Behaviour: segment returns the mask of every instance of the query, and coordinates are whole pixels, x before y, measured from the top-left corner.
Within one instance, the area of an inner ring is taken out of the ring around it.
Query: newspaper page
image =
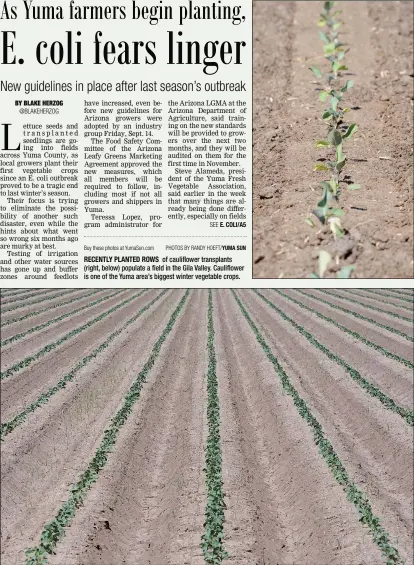
[[[413,565],[414,290],[412,277],[412,219],[413,1],[370,1],[212,0],[0,0],[0,327],[1,565]],[[345,107],[355,121],[344,123]]]
[[[0,277],[2,287],[133,286],[236,286],[251,281],[251,177],[252,87],[251,2],[172,0],[108,2],[26,0],[1,3],[0,72],[0,244],[1,248]]]

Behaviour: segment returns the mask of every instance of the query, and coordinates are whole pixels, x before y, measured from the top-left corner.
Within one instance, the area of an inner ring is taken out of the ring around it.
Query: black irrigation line
[[[407,340],[407,341],[414,342],[414,337],[407,334],[390,326],[385,325],[351,310],[342,307],[329,301],[325,300],[321,297],[306,293],[299,289],[294,289],[298,292],[308,298],[322,303],[334,309],[352,316],[358,319],[365,321],[382,329],[386,330]]]
[[[73,310],[71,312],[67,313],[38,325],[30,328],[24,331],[13,335],[5,339],[0,342],[0,347],[3,347],[18,340],[23,338],[32,333],[39,331],[48,327],[65,319],[67,319],[84,310],[92,307],[104,301],[108,300],[121,293],[125,291],[121,289],[122,290],[117,290],[111,294],[102,297],[83,306]]]
[[[207,412],[208,434],[205,449],[205,469],[207,500],[205,512],[204,532],[201,545],[206,565],[220,565],[228,556],[223,543],[224,519],[224,510],[225,506],[224,499],[222,473],[222,457],[220,431],[220,406],[218,390],[218,381],[216,373],[216,358],[214,338],[214,325],[212,292],[210,288],[208,299],[208,333],[207,340],[208,360],[207,383]]]
[[[35,353],[16,363],[4,371],[0,373],[0,381],[8,378],[23,369],[27,367],[32,363],[56,348],[63,343],[71,339],[105,318],[112,313],[131,302],[135,299],[140,297],[147,289],[136,293],[131,297],[117,304],[81,326],[74,329],[62,336],[54,342],[51,342]]]
[[[389,534],[381,524],[381,518],[374,515],[372,507],[367,496],[351,479],[345,467],[335,451],[332,444],[326,436],[322,426],[314,416],[304,400],[300,396],[292,384],[290,379],[253,321],[235,290],[230,289],[245,319],[281,381],[282,387],[287,394],[292,397],[294,405],[301,417],[305,420],[312,431],[314,442],[337,483],[343,488],[347,498],[355,507],[359,514],[359,521],[368,527],[374,542],[387,560],[385,565],[403,565],[403,561],[396,547],[392,545]]]
[[[48,306],[42,309],[37,311],[33,311],[26,314],[17,318],[9,319],[1,323],[0,326],[2,328],[12,324],[17,323],[23,321],[27,319],[51,310],[65,306],[74,302],[78,301],[109,289],[96,289],[84,295],[78,296],[67,301],[62,302],[52,306]]]
[[[269,300],[256,289],[252,289],[263,301],[280,315],[283,319],[289,323],[315,347],[325,354],[328,358],[344,368],[348,375],[358,384],[371,396],[378,399],[386,408],[402,417],[410,426],[414,426],[414,411],[402,407],[396,404],[394,400],[384,393],[377,387],[368,381],[353,367],[323,344],[318,341],[313,335],[287,315],[279,308]]]
[[[26,565],[46,565],[48,555],[54,553],[57,544],[66,532],[66,527],[70,525],[78,508],[82,506],[89,490],[98,479],[101,471],[105,466],[111,453],[115,446],[120,429],[124,426],[132,412],[133,407],[139,398],[143,386],[158,357],[163,344],[171,331],[191,291],[188,288],[170,318],[162,333],[155,342],[149,357],[136,377],[125,397],[122,405],[111,419],[109,425],[104,431],[103,438],[95,453],[77,482],[72,486],[67,499],[62,505],[54,518],[44,526],[37,546],[29,548],[25,551],[26,559]]]
[[[0,439],[2,440],[17,427],[23,423],[30,414],[48,402],[52,396],[53,396],[71,382],[79,371],[98,356],[101,352],[105,350],[115,338],[121,334],[125,329],[133,323],[146,311],[163,296],[169,289],[165,289],[130,318],[122,326],[112,333],[97,347],[89,354],[81,360],[76,363],[74,367],[67,373],[53,386],[43,393],[35,400],[25,407],[23,411],[16,415],[10,420],[1,424],[0,429]]]
[[[359,333],[349,329],[331,318],[330,318],[290,296],[282,292],[278,289],[272,289],[285,298],[303,308],[313,313],[321,319],[332,324],[342,331],[352,336],[383,355],[400,363],[410,368],[414,369],[414,363],[407,359],[401,357],[389,351],[383,347],[367,339]]]
[[[358,304],[368,309],[384,314],[391,316],[395,318],[410,322],[413,322],[413,318],[408,318],[395,313],[390,311],[381,309],[368,304],[366,304],[356,300],[352,297],[343,297],[345,296],[335,294],[325,289],[317,289],[322,291],[323,293],[338,299],[351,302],[354,304]]]

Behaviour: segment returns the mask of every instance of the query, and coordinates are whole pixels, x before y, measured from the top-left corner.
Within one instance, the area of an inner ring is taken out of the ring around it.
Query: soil
[[[362,190],[348,192],[343,182],[339,203],[345,213],[343,224],[348,232],[336,247],[330,232],[315,219],[316,227],[311,229],[305,222],[315,208],[321,193],[318,185],[324,174],[312,172],[313,166],[323,155],[323,151],[315,149],[315,143],[325,135],[325,127],[320,117],[323,106],[318,99],[317,85],[307,67],[324,65],[316,23],[321,6],[320,2],[307,1],[291,2],[256,1],[253,6],[254,28],[253,205],[254,240],[253,253],[253,277],[258,278],[304,278],[317,271],[317,259],[320,248],[340,257],[340,266],[356,265],[355,278],[413,278],[413,14],[414,4],[410,1],[341,2],[343,25],[342,39],[351,48],[345,59],[349,70],[347,78],[355,80],[355,87],[349,91],[350,120],[358,124],[359,130],[346,145],[346,182],[361,184]],[[338,267],[331,264],[326,276],[335,278]]]
[[[386,562],[355,509],[333,477],[315,443],[310,428],[300,415],[240,310],[231,290],[214,290],[213,301],[225,507],[224,540],[229,565],[375,565]],[[201,543],[206,502],[205,449],[207,434],[207,290],[193,290],[167,337],[106,463],[48,562],[52,565],[204,565]],[[24,550],[38,544],[44,525],[53,519],[100,443],[110,421],[148,357],[185,291],[169,290],[78,373],[73,380],[11,432],[1,442],[1,563],[16,565],[24,563]],[[291,381],[321,425],[352,480],[366,493],[373,509],[408,565],[413,565],[412,546],[413,508],[412,427],[361,388],[343,367],[324,355],[252,290],[235,291]],[[412,309],[412,291],[379,290],[377,295],[356,289],[361,304],[346,303],[347,291],[335,292],[263,289],[260,293],[405,409],[413,409],[413,377],[411,368],[385,355],[291,301],[289,296],[412,363],[413,324],[363,307],[363,303],[407,315]],[[40,393],[55,384],[61,376],[141,308],[163,292],[154,288],[97,324],[18,373],[2,381],[2,423],[17,414]],[[407,338],[324,304],[320,298],[405,333]],[[27,351],[26,338],[7,346],[9,359],[23,358]],[[32,336],[38,346],[46,344],[50,335],[41,331]],[[79,326],[97,312],[94,306],[76,321]],[[29,325],[27,320],[13,325],[16,333]],[[133,293],[130,288],[117,297],[118,302]]]
[[[20,306],[13,310],[7,311],[1,300],[0,303],[2,309],[1,314],[1,323],[3,324],[8,321],[25,316],[29,313],[35,312],[46,309],[50,309],[62,303],[79,298],[89,292],[85,289],[72,290],[64,289],[51,289],[50,294],[52,296],[59,294],[59,296],[50,300],[42,301],[35,303],[31,303],[35,300],[38,300],[49,297],[41,295],[38,299],[34,297],[28,300],[23,300],[13,306]],[[54,313],[59,309],[57,308],[50,311]],[[72,302],[73,306],[78,302]],[[35,319],[34,315],[31,319]],[[56,314],[57,317],[60,314]]]

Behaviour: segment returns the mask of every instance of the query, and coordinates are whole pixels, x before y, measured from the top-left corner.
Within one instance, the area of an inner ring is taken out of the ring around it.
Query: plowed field
[[[326,129],[321,116],[325,106],[318,98],[319,85],[308,68],[312,66],[327,70],[316,23],[323,8],[323,1],[254,1],[253,7],[253,278],[307,278],[317,267],[317,258],[321,248],[340,257],[341,264],[355,265],[354,278],[413,278],[413,110],[414,88],[413,55],[413,27],[414,5],[413,1],[358,1],[346,2],[341,0],[336,7],[342,11],[339,19],[345,23],[339,30],[340,38],[348,51],[344,60],[349,70],[341,80],[353,79],[356,86],[347,93],[347,103],[350,107],[349,122],[356,123],[359,128],[354,138],[345,144],[346,163],[346,178],[361,185],[360,191],[342,190],[338,203],[344,213],[343,226],[348,232],[340,247],[333,246],[331,230],[320,223],[312,213],[322,193],[319,183],[325,179],[322,172],[313,172],[313,168],[326,154],[315,147],[316,141],[324,138]],[[304,222],[310,215],[317,224],[313,229]],[[336,277],[335,269],[331,269],[325,276]]]
[[[413,521],[413,291],[408,289],[338,290],[126,290],[26,291],[15,289],[1,292],[1,561],[3,565],[195,565],[228,563],[235,565],[348,565],[413,564],[412,543]]]

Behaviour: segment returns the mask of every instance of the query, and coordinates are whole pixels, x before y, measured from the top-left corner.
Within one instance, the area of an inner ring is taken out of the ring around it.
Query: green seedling
[[[332,78],[332,74],[327,76],[327,85],[319,93],[319,99],[324,102],[328,102],[329,106],[322,112],[322,118],[327,125],[327,138],[316,141],[316,148],[334,151],[334,156],[322,163],[315,163],[314,171],[330,172],[331,176],[330,181],[324,181],[320,183],[323,193],[322,198],[313,214],[325,225],[332,216],[339,218],[343,216],[343,210],[330,204],[331,199],[338,201],[340,177],[346,164],[346,157],[343,151],[343,143],[352,137],[359,127],[355,124],[346,125],[345,120],[345,115],[351,109],[344,106],[343,101],[344,96],[354,85],[353,80],[348,80],[341,86],[331,87]],[[347,68],[332,58],[336,57],[340,61],[346,54],[338,38],[338,31],[341,22],[335,20],[337,12],[332,13],[333,3],[325,3],[318,25],[327,26],[327,32],[320,31],[319,35],[324,43],[324,53],[331,60],[334,78],[338,78],[338,72]],[[344,232],[338,219],[330,222],[334,237],[340,237]],[[316,77],[322,77],[322,71],[316,67],[309,67]],[[352,184],[347,187],[351,190],[357,190],[361,186],[357,184]]]
[[[327,82],[319,91],[318,95],[320,100],[326,104],[321,116],[327,127],[326,139],[319,139],[316,143],[316,149],[323,149],[328,152],[327,157],[314,165],[313,170],[319,172],[327,172],[330,176],[329,180],[320,181],[322,196],[312,212],[322,225],[328,225],[335,240],[344,236],[346,232],[342,224],[344,210],[339,206],[340,184],[345,185],[343,177],[347,160],[344,150],[344,144],[359,130],[356,123],[346,123],[346,116],[350,109],[344,102],[348,92],[354,85],[353,80],[340,81],[342,71],[349,70],[343,61],[348,50],[339,38],[339,30],[343,22],[337,19],[341,12],[333,10],[337,2],[324,2],[318,23],[319,28],[325,28],[318,31],[319,36],[323,43],[324,58],[330,62],[330,71],[326,74],[318,67],[308,67],[319,82],[324,76]],[[312,273],[312,277],[323,278],[326,267],[325,261],[328,256],[321,252],[319,270],[319,275]],[[354,270],[354,266],[342,268],[337,278],[349,278]],[[346,184],[346,188],[351,191],[361,189],[360,184]],[[305,220],[310,227],[315,227],[315,222],[311,216]]]
[[[330,253],[324,250],[320,250],[318,260],[318,274],[314,273],[314,272],[310,274],[310,278],[317,279],[323,279],[327,269],[333,258]],[[341,279],[346,279],[350,278],[355,269],[355,265],[349,265],[341,268],[339,272],[337,273],[336,278]]]
[[[343,22],[337,18],[341,13],[341,11],[332,11],[336,2],[325,2],[323,10],[317,23],[318,27],[326,28],[326,31],[319,30],[319,38],[323,41],[324,57],[330,62],[331,70],[326,76],[328,84],[340,76],[341,71],[345,71],[349,68],[341,62],[347,51],[344,44],[340,42],[338,35],[339,30]],[[322,78],[322,71],[315,66],[310,68],[318,79]]]

